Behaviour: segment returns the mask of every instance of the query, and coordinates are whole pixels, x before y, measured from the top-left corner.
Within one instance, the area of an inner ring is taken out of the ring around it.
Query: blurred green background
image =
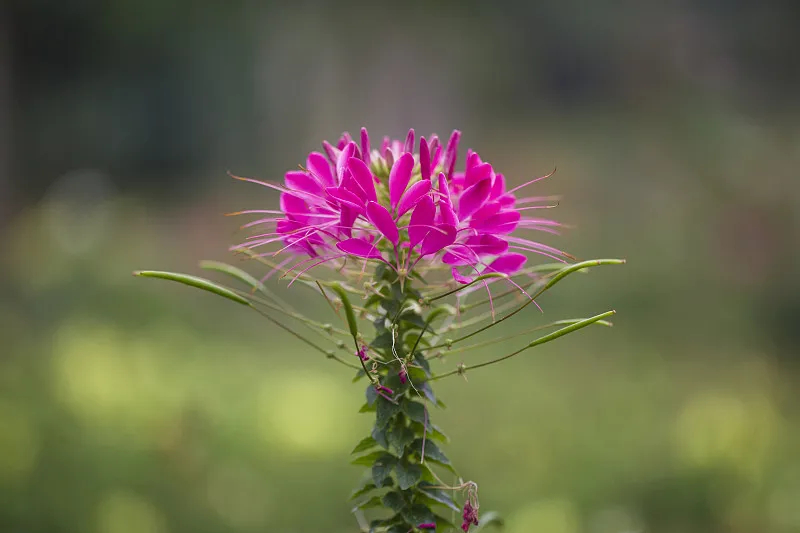
[[[362,474],[347,455],[369,427],[369,416],[356,414],[364,393],[345,368],[329,363],[262,319],[226,301],[164,282],[133,279],[132,269],[151,268],[196,272],[199,258],[227,259],[238,222],[221,216],[229,211],[278,205],[275,194],[231,180],[226,171],[276,180],[322,141],[366,125],[373,135],[463,131],[463,148],[473,147],[516,183],[559,169],[536,193],[565,195],[555,217],[575,227],[548,241],[582,258],[624,256],[630,264],[571,278],[541,300],[545,315],[531,308],[506,329],[510,332],[548,321],[618,309],[615,329],[592,328],[498,366],[440,383],[439,394],[451,408],[435,415],[453,441],[447,450],[465,477],[479,482],[482,508],[501,511],[509,533],[800,532],[800,280],[800,196],[799,3],[786,2],[523,2],[283,3],[128,0],[86,1],[7,0],[0,5],[0,531],[17,533],[354,532],[347,496]],[[518,344],[460,355],[467,364]],[[300,289],[290,295],[304,309],[320,303]]]

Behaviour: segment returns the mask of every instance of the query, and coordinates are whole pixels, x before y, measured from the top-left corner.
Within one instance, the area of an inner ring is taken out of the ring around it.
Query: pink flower
[[[289,269],[296,277],[319,265],[349,258],[364,262],[381,261],[405,277],[412,271],[447,265],[457,283],[469,283],[477,274],[496,272],[511,275],[521,270],[532,252],[563,262],[566,254],[556,249],[513,234],[517,230],[536,230],[555,233],[560,224],[549,220],[523,216],[523,212],[548,207],[541,197],[516,198],[515,192],[543,178],[538,178],[508,191],[505,177],[471,150],[467,152],[464,171],[455,171],[461,132],[454,131],[444,149],[436,135],[419,139],[419,150],[415,152],[415,132],[410,130],[404,142],[385,138],[378,149],[372,149],[367,130],[362,128],[358,145],[346,132],[335,145],[323,142],[324,153],[312,152],[301,169],[285,173],[283,185],[242,178],[280,191],[280,210],[242,211],[269,215],[244,226],[268,228],[236,247],[256,250],[271,244],[279,244],[281,249],[261,255],[290,254],[299,258]]]

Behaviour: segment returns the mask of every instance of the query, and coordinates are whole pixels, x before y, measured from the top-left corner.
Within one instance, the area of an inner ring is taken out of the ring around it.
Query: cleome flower
[[[559,224],[551,220],[526,216],[526,212],[550,207],[547,197],[516,197],[516,192],[550,175],[534,179],[509,190],[504,175],[497,172],[474,151],[467,150],[464,171],[456,171],[460,131],[454,131],[444,147],[436,135],[420,138],[417,150],[414,129],[410,130],[404,141],[384,139],[379,149],[371,149],[369,133],[362,127],[359,143],[344,133],[335,146],[323,142],[324,153],[310,152],[304,167],[285,173],[284,185],[238,177],[280,191],[280,210],[253,210],[237,213],[274,215],[248,223],[243,227],[266,227],[266,231],[252,236],[233,249],[248,249],[261,255],[290,254],[278,267],[297,277],[320,265],[338,265],[350,258],[362,262],[362,274],[369,262],[381,262],[396,271],[402,280],[414,273],[424,276],[430,270],[449,270],[454,280],[463,284],[470,283],[478,275],[490,273],[513,274],[521,270],[531,253],[564,262],[570,256],[559,250],[513,233],[517,230],[533,230],[556,233]],[[277,251],[263,252],[264,247],[273,244],[281,245]]]

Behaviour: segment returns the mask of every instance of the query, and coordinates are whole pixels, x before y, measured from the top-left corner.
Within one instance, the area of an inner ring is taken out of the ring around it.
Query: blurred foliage
[[[581,257],[624,256],[630,261],[623,269],[572,278],[542,299],[544,317],[533,309],[510,321],[508,329],[616,308],[615,329],[588,330],[496,367],[442,383],[439,394],[450,407],[436,416],[453,441],[447,451],[464,475],[479,482],[482,508],[502,511],[510,533],[735,532],[800,532],[800,413],[798,409],[800,186],[800,139],[794,2],[640,3],[589,8],[583,3],[409,3],[400,11],[374,6],[264,3],[12,1],[2,6],[0,75],[13,89],[0,95],[11,159],[0,166],[0,273],[0,520],[2,531],[129,533],[149,532],[356,531],[346,499],[361,470],[348,464],[349,452],[370,423],[356,414],[364,393],[345,369],[307,352],[302,345],[241,307],[192,290],[134,279],[129,271],[146,267],[188,271],[198,258],[228,259],[224,248],[235,241],[235,223],[221,213],[276,204],[276,196],[225,179],[225,170],[273,178],[298,163],[322,139],[365,124],[374,132],[465,130],[465,142],[517,183],[559,167],[537,192],[566,196],[554,215],[576,227],[552,242]],[[291,291],[291,300],[314,316],[333,318],[303,292]],[[454,354],[453,366],[490,354]]]

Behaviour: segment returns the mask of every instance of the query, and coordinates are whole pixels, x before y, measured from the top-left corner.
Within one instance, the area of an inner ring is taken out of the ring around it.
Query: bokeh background
[[[479,481],[482,509],[502,512],[509,533],[800,532],[800,280],[800,179],[800,39],[798,2],[582,2],[426,2],[376,3],[260,2],[7,0],[0,5],[0,531],[17,533],[356,532],[347,497],[362,475],[347,454],[369,426],[368,416],[355,414],[364,394],[346,369],[328,363],[256,315],[210,295],[129,275],[136,268],[160,268],[198,273],[199,258],[228,259],[237,224],[222,213],[277,204],[275,194],[228,179],[226,172],[276,179],[322,141],[366,125],[374,135],[464,131],[464,141],[517,183],[559,169],[537,192],[565,195],[555,216],[574,227],[553,242],[582,258],[624,256],[630,264],[573,277],[543,298],[544,316],[532,309],[508,329],[617,308],[615,329],[589,329],[499,366],[439,385],[449,409],[435,415],[453,440],[448,451],[465,477]],[[307,309],[320,306],[304,292],[292,292],[293,301]],[[463,354],[468,363],[491,353]]]

